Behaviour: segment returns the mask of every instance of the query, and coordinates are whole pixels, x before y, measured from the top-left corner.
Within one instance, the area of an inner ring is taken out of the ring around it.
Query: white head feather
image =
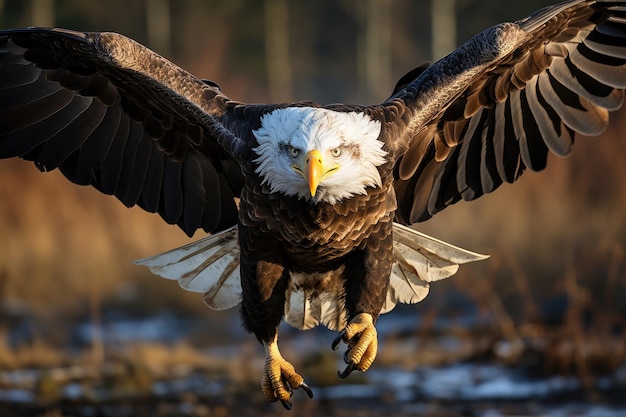
[[[367,194],[367,187],[381,187],[381,178],[377,167],[385,163],[386,151],[382,150],[383,143],[378,140],[381,129],[380,121],[373,120],[366,114],[355,112],[337,112],[325,109],[302,107],[289,107],[275,110],[263,116],[260,128],[253,132],[259,145],[254,150],[258,155],[256,173],[263,177],[263,183],[267,184],[272,192],[279,192],[289,196],[295,196],[316,202],[323,201],[332,204],[359,194]],[[320,183],[315,197],[311,197],[308,182],[291,168],[295,158],[290,154],[290,149],[296,149],[303,155],[314,149],[319,150],[325,158],[333,158],[339,166],[338,170],[323,178]],[[330,152],[337,148],[341,149],[340,155],[336,157],[330,156]]]

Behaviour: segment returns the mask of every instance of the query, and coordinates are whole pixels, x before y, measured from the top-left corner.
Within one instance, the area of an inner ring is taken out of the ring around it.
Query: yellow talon
[[[339,378],[346,378],[354,369],[363,372],[367,371],[375,359],[377,352],[377,332],[374,326],[372,316],[367,313],[360,313],[352,319],[346,327],[333,342],[332,347],[336,350],[340,341],[342,341],[348,344],[348,349],[344,355],[344,359],[347,365],[344,371],[339,373]]]
[[[267,401],[272,402],[280,401],[286,409],[291,409],[292,405],[290,401],[294,389],[302,388],[311,399],[313,397],[313,393],[309,386],[304,383],[304,379],[296,372],[294,367],[282,357],[278,348],[277,336],[270,343],[264,343],[266,354],[265,365],[261,383],[261,387]]]

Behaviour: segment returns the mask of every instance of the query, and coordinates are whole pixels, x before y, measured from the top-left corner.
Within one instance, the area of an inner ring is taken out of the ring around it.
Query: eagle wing
[[[148,49],[126,37],[113,33],[84,33],[65,30],[31,28],[0,32],[0,158],[18,157],[33,161],[42,170],[48,171],[59,168],[66,177],[75,183],[93,186],[107,194],[113,194],[127,206],[138,205],[149,212],[158,212],[168,223],[177,224],[190,236],[200,227],[209,233],[224,229],[236,223],[235,198],[241,189],[243,178],[238,162],[238,154],[244,147],[236,131],[243,125],[232,122],[233,114],[226,110],[238,106],[225,96],[215,84],[200,80]]]
[[[608,124],[608,114],[622,106],[626,84],[626,1],[584,1],[576,0],[545,8],[520,21],[495,26],[481,33],[446,57],[427,68],[421,68],[413,81],[400,83],[393,96],[382,105],[395,119],[400,138],[404,138],[405,153],[397,160],[394,177],[398,203],[397,220],[405,224],[423,221],[459,200],[473,200],[496,189],[504,182],[513,183],[527,169],[537,171],[546,167],[548,151],[563,157],[571,153],[575,133],[598,136]]]

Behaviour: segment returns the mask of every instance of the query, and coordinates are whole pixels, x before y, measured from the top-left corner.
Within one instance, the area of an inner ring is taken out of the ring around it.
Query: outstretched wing
[[[584,1],[576,0],[545,8],[518,22],[499,25],[483,32],[449,55],[426,69],[414,80],[392,96],[382,107],[396,118],[395,126],[408,143],[408,148],[396,165],[395,184],[398,200],[397,220],[405,224],[426,220],[439,211],[460,200],[473,200],[496,189],[504,182],[513,183],[527,168],[536,171],[545,168],[549,151],[559,156],[571,154],[575,133],[598,136],[607,126],[609,113],[622,105],[626,83],[626,1]]]
[[[241,146],[236,124],[227,109],[236,106],[213,83],[201,81],[150,50],[124,36],[113,33],[83,33],[57,29],[31,28],[0,32],[0,158],[19,157],[33,161],[42,170],[48,171],[59,168],[66,177],[75,183],[93,186],[104,193],[113,194],[127,206],[138,205],[148,211],[157,212],[169,223],[177,224],[190,236],[198,227],[213,233],[236,223],[236,209],[234,198],[240,191],[243,181],[236,154]]]

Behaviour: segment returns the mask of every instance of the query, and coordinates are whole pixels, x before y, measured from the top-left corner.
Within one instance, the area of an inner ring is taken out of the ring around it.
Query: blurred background
[[[423,232],[471,250],[492,255],[488,261],[462,267],[455,277],[433,285],[429,297],[418,305],[401,307],[379,319],[380,354],[371,371],[340,382],[335,373],[341,366],[341,354],[329,350],[334,334],[323,329],[304,332],[281,328],[281,349],[313,386],[318,399],[310,401],[295,395],[296,411],[302,415],[557,415],[624,416],[626,381],[626,163],[626,113],[613,113],[610,127],[602,137],[577,139],[574,155],[564,161],[552,156],[548,168],[540,174],[526,173],[519,181],[473,203],[459,203],[416,227]],[[264,356],[258,342],[241,330],[238,311],[214,312],[205,307],[201,299],[129,262],[190,242],[182,231],[137,208],[128,209],[113,198],[69,183],[57,172],[42,174],[31,164],[20,160],[1,160],[0,171],[0,415],[275,415],[283,412],[279,405],[266,405],[258,388]],[[0,28],[55,26],[87,31],[115,31],[136,39],[196,75],[217,82],[229,97],[246,102],[295,101],[374,103],[383,101],[401,76],[424,61],[435,60],[480,31],[502,21],[518,19],[552,1],[424,0],[318,0],[314,2],[231,0],[0,0]]]

